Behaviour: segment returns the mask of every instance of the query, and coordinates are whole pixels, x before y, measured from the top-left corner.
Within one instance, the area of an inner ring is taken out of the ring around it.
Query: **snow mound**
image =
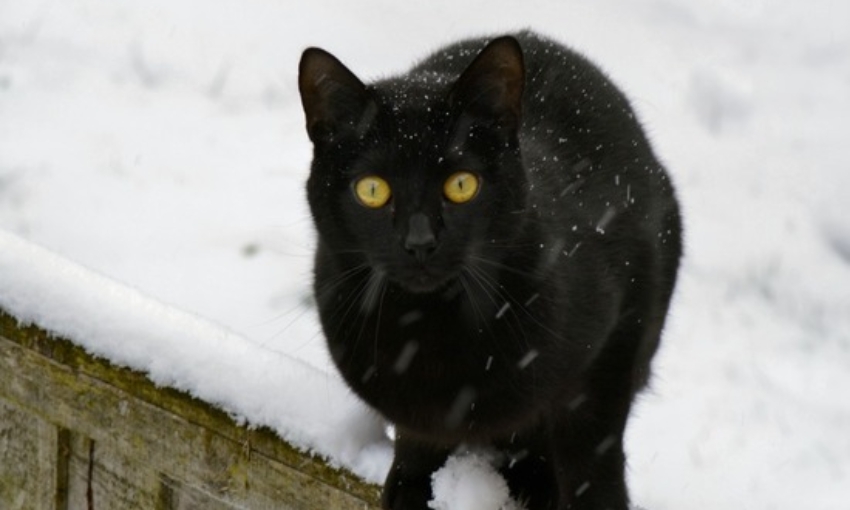
[[[494,455],[483,452],[468,452],[450,457],[444,466],[432,476],[432,487],[434,498],[428,505],[435,510],[521,510],[525,508],[511,498],[506,481],[496,470]]]
[[[432,488],[434,499],[429,502],[429,507],[435,510],[525,510],[525,506],[511,497],[507,483],[497,469],[498,457],[495,453],[483,450],[464,452],[451,456],[443,467],[432,475]],[[630,510],[648,510],[638,506],[632,506]]]

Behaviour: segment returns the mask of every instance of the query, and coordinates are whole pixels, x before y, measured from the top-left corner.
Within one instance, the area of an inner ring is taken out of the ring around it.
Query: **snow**
[[[148,373],[156,383],[184,389],[253,425],[270,425],[284,437],[379,483],[392,455],[380,421],[351,396],[332,369],[311,303],[309,288],[313,235],[303,192],[310,154],[294,77],[301,49],[310,45],[326,47],[366,79],[396,73],[441,44],[463,36],[532,27],[572,45],[600,63],[627,92],[679,188],[685,214],[687,252],[651,391],[642,397],[628,430],[629,474],[634,501],[649,510],[723,508],[839,508],[850,499],[850,347],[850,217],[845,210],[850,180],[846,119],[850,113],[850,3],[834,1],[628,0],[459,3],[447,0],[411,5],[386,0],[293,2],[259,0],[110,2],[106,0],[7,0],[0,3],[0,305],[20,318],[68,337],[95,354]],[[450,462],[436,481],[445,502],[482,483],[499,496],[502,485],[483,460],[461,456]]]
[[[432,475],[434,498],[428,505],[435,510],[523,510],[523,506],[511,498],[506,481],[496,470],[497,459],[490,452],[460,452],[450,458],[445,465]]]

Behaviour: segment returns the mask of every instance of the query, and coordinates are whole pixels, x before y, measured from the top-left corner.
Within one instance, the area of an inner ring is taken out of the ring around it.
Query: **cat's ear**
[[[462,74],[454,85],[450,95],[450,101],[457,103],[466,111],[476,116],[483,116],[491,118],[503,127],[518,129],[521,118],[521,108],[525,77],[525,69],[522,50],[517,40],[510,36],[504,36],[493,40],[484,48]]]
[[[299,66],[299,89],[306,118],[307,133],[313,142],[328,141],[343,132],[350,131],[362,134],[369,121],[370,113],[374,108],[365,85],[333,55],[319,48],[309,48],[303,52]]]

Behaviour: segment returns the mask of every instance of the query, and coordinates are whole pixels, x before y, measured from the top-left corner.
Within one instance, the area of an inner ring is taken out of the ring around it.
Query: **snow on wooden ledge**
[[[375,509],[380,490],[346,471],[330,467],[320,459],[301,452],[267,429],[252,429],[236,423],[226,413],[181,391],[159,387],[139,372],[115,366],[89,354],[69,341],[54,338],[35,326],[21,327],[16,319],[0,310],[0,508],[78,509],[158,509],[187,508],[222,509]]]
[[[267,350],[211,322],[169,306],[0,229],[0,509],[229,509],[357,509],[374,507],[380,490],[340,466],[359,468],[357,473],[375,481],[388,464],[390,448],[377,423],[337,380],[289,357]]]

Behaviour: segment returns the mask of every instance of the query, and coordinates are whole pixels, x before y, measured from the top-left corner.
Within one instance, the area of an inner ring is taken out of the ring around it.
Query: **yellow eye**
[[[461,171],[453,174],[445,181],[443,190],[446,197],[452,202],[458,204],[466,203],[475,197],[479,189],[479,180],[474,174],[465,171]]]
[[[361,204],[366,207],[371,208],[380,208],[388,202],[391,196],[391,190],[389,184],[382,178],[375,176],[368,176],[358,180],[355,184],[354,189],[355,194]]]

